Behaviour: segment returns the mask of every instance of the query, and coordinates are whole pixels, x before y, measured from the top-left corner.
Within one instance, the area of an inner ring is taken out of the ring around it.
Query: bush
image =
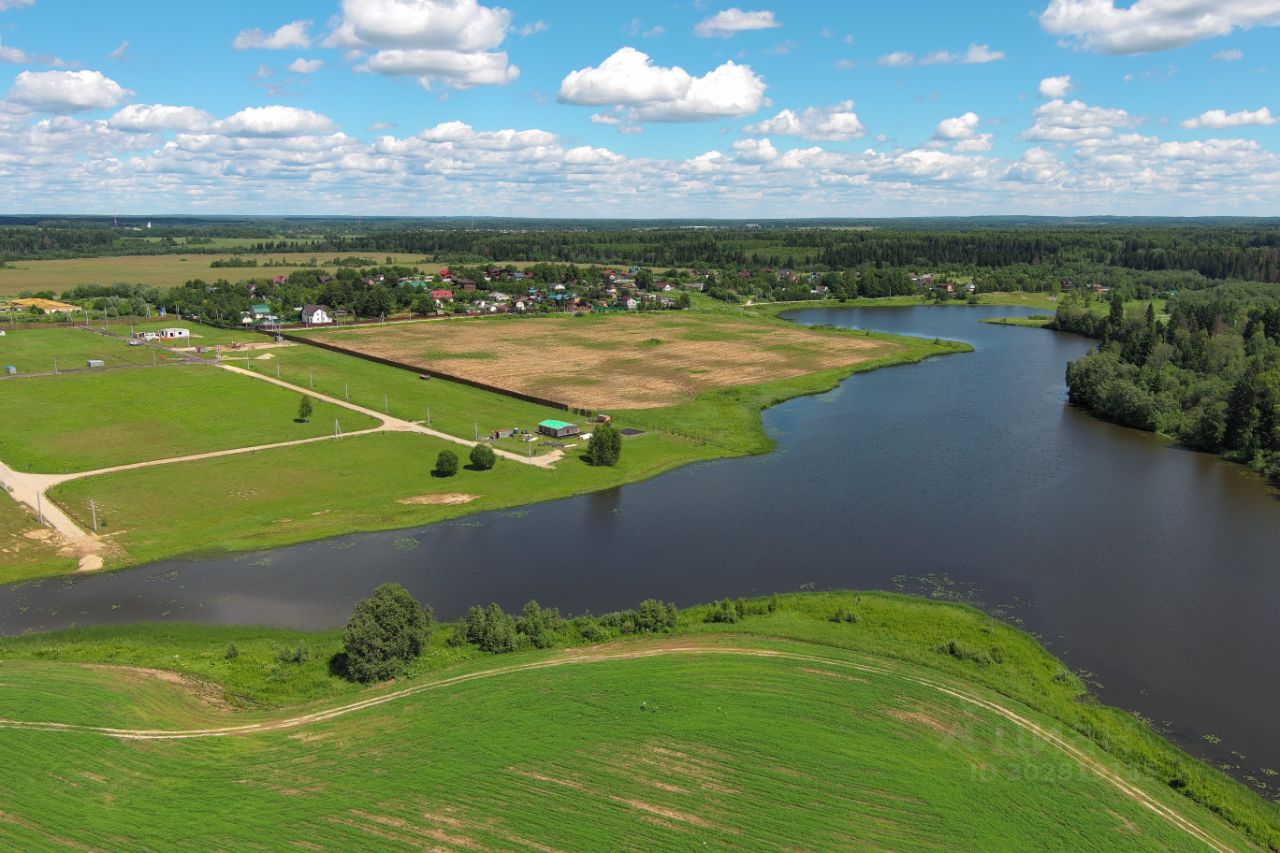
[[[619,460],[621,451],[621,433],[610,423],[601,423],[595,428],[589,441],[587,454],[590,464],[594,466],[615,466]]]
[[[733,624],[739,621],[739,615],[737,610],[733,603],[727,597],[714,606],[704,621],[711,623],[718,623]]]
[[[228,643],[228,645],[224,653],[224,659],[229,660],[237,659],[240,655],[240,651],[234,642]]]
[[[433,476],[440,477],[452,477],[458,472],[459,462],[457,455],[453,451],[447,450],[443,450],[438,455],[435,466],[433,470]]]
[[[553,643],[563,621],[558,609],[552,608],[544,609],[535,601],[530,601],[525,605],[522,616],[516,620],[515,628],[518,633],[527,637],[535,648],[549,648]]]
[[[278,662],[288,664],[299,664],[307,662],[311,657],[310,649],[305,644],[291,649],[285,648],[277,651],[277,658]]]
[[[515,620],[509,615],[504,613],[498,603],[491,603],[488,608],[483,609],[478,606],[472,606],[464,618],[462,632],[466,640],[478,646],[481,650],[492,653],[502,653],[514,651],[518,644]]]
[[[472,467],[477,470],[489,470],[493,468],[496,463],[497,458],[493,449],[489,446],[485,444],[477,444],[471,450],[469,458]]]
[[[858,622],[858,618],[855,612],[850,609],[844,608],[838,608],[830,618],[831,622],[853,624]]]
[[[423,608],[400,584],[388,583],[378,587],[372,597],[358,603],[346,625],[343,641],[347,657],[346,663],[347,673],[352,679],[364,682],[387,679],[397,675],[420,654],[427,644],[433,623],[433,614],[429,608]]]
[[[955,640],[951,640],[936,649],[940,653],[947,654],[960,661],[970,661],[981,667],[993,665],[993,658],[987,653],[964,645]]]

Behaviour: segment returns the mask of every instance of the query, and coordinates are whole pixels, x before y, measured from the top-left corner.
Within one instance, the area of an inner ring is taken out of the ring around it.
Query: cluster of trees
[[[610,423],[600,423],[593,430],[592,435],[588,442],[587,456],[589,463],[593,466],[600,466],[611,467],[616,465],[620,458],[622,446],[622,437],[620,431]]]
[[[1159,321],[1152,305],[1141,319],[1126,318],[1120,296],[1113,296],[1108,314],[1099,315],[1065,304],[1058,309],[1054,327],[1101,338],[1099,348],[1068,366],[1067,381],[1071,401],[1117,423],[1167,435],[1191,447],[1220,454],[1280,478],[1280,295],[1274,287],[1228,285],[1207,291],[1182,293],[1170,301],[1168,323]]]
[[[519,614],[506,614],[498,604],[471,607],[446,641],[454,649],[469,646],[494,654],[608,640],[616,636],[668,632],[676,627],[680,617],[675,605],[648,598],[633,609],[596,616],[563,617],[556,608],[544,608],[535,601],[528,602]],[[344,629],[342,666],[350,679],[365,682],[384,680],[404,674],[426,648],[435,626],[433,609],[421,605],[400,584],[390,583],[379,586],[371,598],[358,602]]]
[[[469,455],[470,469],[477,471],[484,471],[491,470],[496,464],[497,456],[492,447],[483,443],[478,443],[471,448]],[[446,449],[439,452],[431,475],[440,478],[448,478],[456,475],[459,469],[459,457],[454,451]]]

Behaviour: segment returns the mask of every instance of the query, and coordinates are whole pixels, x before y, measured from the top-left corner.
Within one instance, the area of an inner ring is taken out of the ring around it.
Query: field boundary
[[[573,407],[563,402],[535,396],[432,369],[393,360],[333,344],[319,341],[309,337],[285,332],[274,332],[269,334],[294,342],[341,354],[359,358],[379,364],[461,384],[534,404],[587,416],[593,415],[592,411]]]

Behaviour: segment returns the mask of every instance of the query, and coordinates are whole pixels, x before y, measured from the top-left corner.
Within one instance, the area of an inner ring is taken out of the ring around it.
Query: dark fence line
[[[277,335],[285,340],[359,358],[390,367],[411,371],[415,373],[462,384],[482,390],[535,404],[588,416],[590,412],[572,407],[565,403],[527,394],[439,371],[425,368],[320,341],[309,337],[281,332],[272,332],[267,334]]]

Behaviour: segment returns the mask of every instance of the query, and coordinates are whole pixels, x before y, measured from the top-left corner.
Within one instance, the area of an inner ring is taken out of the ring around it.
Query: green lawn
[[[511,670],[512,666],[574,660],[560,651],[495,656],[445,648],[443,628],[409,681],[361,691],[329,675],[326,661],[339,648],[337,634],[187,626],[124,626],[0,640],[0,718],[169,730],[272,721],[413,685],[418,692],[352,713],[276,732],[195,740],[123,741],[86,732],[5,731],[6,760],[0,770],[0,846],[22,850],[59,844],[107,847],[126,836],[132,846],[234,849],[299,842],[309,849],[340,850],[380,847],[467,849],[1069,849],[1200,849],[1194,838],[1100,777],[1090,766],[1118,774],[1154,803],[1189,820],[1227,849],[1247,849],[1243,827],[1257,845],[1274,845],[1280,832],[1275,808],[1161,740],[1128,714],[1083,701],[1080,683],[1031,638],[970,609],[879,593],[782,596],[776,612],[751,615],[737,625],[705,625],[705,607],[684,611],[676,634],[588,648],[569,665]],[[936,650],[949,639],[984,650],[1001,649],[1000,660],[980,667]],[[181,685],[126,668],[85,668],[81,663],[163,667],[202,679]],[[1077,759],[982,703],[995,703],[1068,743]],[[1188,782],[1181,797],[1147,765],[1171,766]],[[302,664],[283,663],[278,653],[303,645],[312,653]],[[856,609],[857,624],[835,624],[828,618],[836,606]],[[1080,732],[1108,728],[1107,753]]]
[[[123,341],[76,327],[55,327],[36,329],[5,329],[6,333],[0,340],[0,369],[7,365],[14,365],[21,374],[51,372],[56,358],[58,370],[85,369],[87,359],[102,359],[107,367],[150,365],[154,362],[163,363],[173,357],[144,346],[131,347]]]
[[[71,481],[53,489],[50,496],[82,524],[89,525],[88,500],[96,501],[100,529],[120,534],[111,540],[128,552],[126,557],[108,558],[108,568],[201,551],[240,550],[275,546],[358,531],[392,529],[426,524],[472,512],[523,505],[601,489],[640,479],[711,455],[706,448],[675,437],[651,434],[625,440],[621,462],[616,468],[593,468],[572,454],[551,471],[501,458],[492,471],[476,472],[463,468],[453,478],[434,478],[430,473],[440,450],[454,450],[466,465],[466,448],[421,434],[381,433],[338,440],[104,475]],[[442,494],[474,495],[477,499],[461,504],[398,503],[402,500]]]
[[[32,513],[12,499],[4,490],[0,489],[0,577],[5,581],[19,581],[51,574],[69,573],[76,570],[78,560],[73,557],[59,557],[48,538],[52,533],[51,529],[40,526]]]
[[[429,407],[432,429],[473,440],[477,424],[482,438],[497,429],[523,428],[532,429],[542,420],[571,418],[562,410],[545,407],[453,382],[436,379],[423,382],[416,373],[304,345],[298,345],[246,353],[244,358],[225,352],[227,363],[246,368],[342,399],[407,420],[426,421]],[[507,439],[495,442],[495,446],[524,454],[527,450],[524,442]],[[534,453],[548,453],[552,448],[542,448],[535,444]]]
[[[18,471],[64,473],[169,457],[332,434],[335,417],[347,432],[375,425],[374,419],[334,405],[317,402],[310,423],[296,423],[300,394],[209,366],[175,365],[161,368],[74,374],[7,381],[0,390],[0,422],[6,425],[0,436],[0,459]]]

